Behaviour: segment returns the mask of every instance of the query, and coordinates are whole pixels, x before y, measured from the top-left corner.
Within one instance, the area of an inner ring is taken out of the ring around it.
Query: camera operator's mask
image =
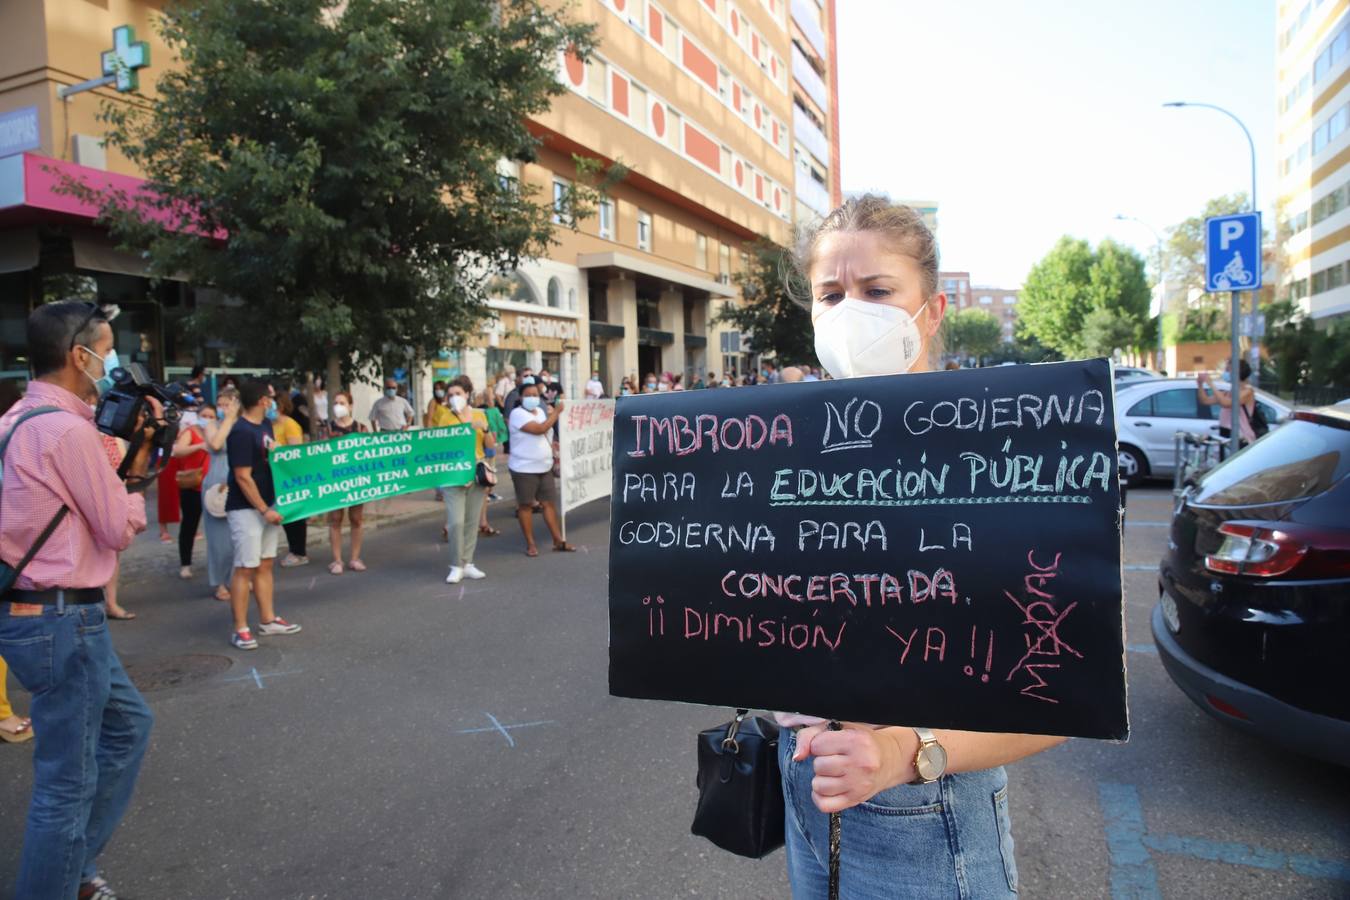
[[[96,359],[101,359],[103,370],[101,377],[96,378],[81,366],[81,371],[94,382],[95,389],[100,396],[113,386],[113,381],[111,375],[112,371],[120,366],[120,360],[115,349],[110,349],[107,355],[101,358],[91,349],[83,345],[79,345],[79,348],[84,350]]]

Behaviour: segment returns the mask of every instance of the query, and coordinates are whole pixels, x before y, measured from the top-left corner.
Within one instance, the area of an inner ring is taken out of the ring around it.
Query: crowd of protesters
[[[466,424],[475,430],[475,456],[493,482],[442,487],[435,493],[446,509],[440,538],[447,546],[449,584],[488,577],[475,561],[478,540],[503,534],[489,520],[490,505],[501,498],[492,484],[509,475],[515,496],[514,511],[526,557],[538,557],[537,518],[554,552],[574,552],[563,533],[560,510],[558,420],[565,403],[563,385],[548,368],[507,367],[480,391],[467,376],[437,382],[420,414],[407,398],[407,386],[391,376],[384,381],[382,393],[368,409],[358,412],[348,391],[328,391],[321,376],[306,386],[224,374],[214,379],[198,366],[185,384],[199,405],[182,413],[170,459],[158,475],[155,488],[160,541],[177,548],[179,577],[188,582],[197,577],[204,556],[207,595],[231,606],[234,621],[231,642],[243,650],[257,646],[247,615],[251,596],[258,609],[259,634],[290,634],[300,629],[274,613],[272,567],[293,568],[311,563],[307,519],[282,524],[272,505],[276,497],[266,456],[272,448],[349,434]],[[821,371],[809,366],[779,368],[769,362],[742,376],[697,375],[687,386],[679,373],[649,373],[643,378],[623,377],[618,393],[624,395],[817,380]],[[362,554],[367,504],[357,504],[326,513],[331,575],[367,571]],[[106,590],[108,618],[131,621],[138,614],[118,602],[118,565]],[[610,396],[596,371],[582,388],[585,399],[598,399]],[[104,436],[110,464],[118,467],[127,448]],[[12,726],[8,716],[0,716],[0,733]],[[276,560],[282,535],[286,543],[284,556]]]

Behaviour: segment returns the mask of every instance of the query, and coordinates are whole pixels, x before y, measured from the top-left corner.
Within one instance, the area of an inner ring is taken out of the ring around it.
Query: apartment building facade
[[[529,126],[541,143],[535,162],[502,163],[503,174],[539,189],[543,198],[560,197],[576,172],[574,155],[626,166],[629,175],[609,189],[593,217],[572,224],[557,216],[556,243],[547,255],[491,280],[493,320],[461,346],[447,347],[410,379],[420,395],[428,378],[465,373],[482,385],[508,365],[550,368],[574,394],[594,369],[615,394],[622,377],[667,371],[691,379],[710,371],[742,371],[748,362],[743,337],[713,321],[723,305],[738,300],[733,280],[746,245],[762,236],[786,245],[801,207],[794,185],[799,149],[824,166],[831,203],[838,198],[838,132],[830,62],[834,52],[833,0],[579,0],[571,13],[597,26],[598,51],[588,62],[560,52],[556,75],[566,91]],[[145,344],[145,360],[155,372],[191,364],[194,348],[179,336],[180,321],[212,292],[170,282],[154,287],[144,276],[144,261],[115,251],[89,210],[53,191],[54,171],[133,186],[139,173],[112,150],[103,150],[97,114],[103,99],[128,99],[110,86],[62,100],[57,89],[99,76],[101,53],[118,50],[113,31],[129,24],[155,64],[139,71],[140,90],[152,93],[158,68],[173,62],[152,28],[158,0],[29,0],[0,4],[0,296],[11,298],[0,312],[0,373],[23,369],[21,320],[54,276],[92,278],[101,300],[121,305],[119,344]],[[811,47],[830,87],[823,104],[808,94],[827,138],[826,160],[814,135],[798,127],[797,41]]]
[[[1320,323],[1350,314],[1350,5],[1344,0],[1280,0],[1277,19],[1277,222],[1283,261],[1282,282],[1278,297],[1295,301],[1304,312]]]

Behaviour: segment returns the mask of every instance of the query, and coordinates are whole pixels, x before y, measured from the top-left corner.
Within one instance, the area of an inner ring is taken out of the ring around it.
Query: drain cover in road
[[[227,671],[234,663],[229,657],[210,654],[188,654],[166,657],[127,665],[126,669],[133,683],[143,692],[175,688],[206,680]]]

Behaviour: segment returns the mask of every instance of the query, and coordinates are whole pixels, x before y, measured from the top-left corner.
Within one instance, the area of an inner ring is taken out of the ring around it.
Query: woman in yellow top
[[[272,422],[275,440],[278,445],[297,445],[305,442],[304,430],[294,417],[294,405],[289,392],[284,389],[274,393],[276,417]],[[307,520],[303,518],[283,526],[287,539],[289,552],[279,565],[283,567],[295,567],[309,564],[307,553]]]
[[[446,528],[451,567],[445,581],[449,584],[459,583],[463,578],[481,579],[487,576],[473,563],[479,533],[480,515],[487,490],[474,481],[464,485],[442,487],[446,512]],[[476,462],[495,456],[497,443],[485,413],[468,405],[473,389],[471,379],[462,375],[447,384],[446,405],[433,410],[432,427],[470,423],[475,429]]]
[[[7,697],[6,682],[8,670],[4,660],[0,657],[0,740],[10,743],[19,743],[29,740],[33,737],[30,720],[15,715]]]

